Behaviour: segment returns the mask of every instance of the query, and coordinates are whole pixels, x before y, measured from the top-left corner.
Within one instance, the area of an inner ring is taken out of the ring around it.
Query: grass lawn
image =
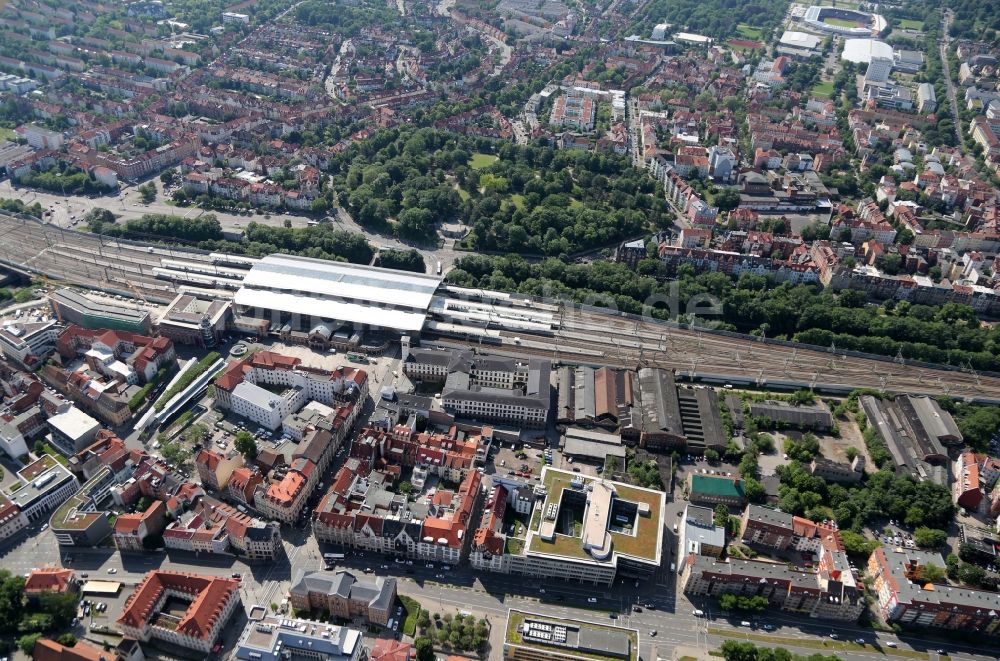
[[[741,24],[737,26],[737,32],[742,38],[750,40],[760,40],[763,36],[763,29],[745,24]]]
[[[10,140],[12,141],[16,139],[16,134],[13,129],[4,128],[0,128],[0,140]]]
[[[826,82],[820,82],[812,89],[811,94],[819,98],[830,99],[834,92],[834,86],[832,81],[828,81]]]
[[[463,201],[468,200],[471,196],[469,192],[460,187],[456,186],[456,189],[460,197]]]
[[[477,152],[473,154],[468,163],[469,167],[476,170],[482,169],[488,167],[498,160],[497,156]]]
[[[514,194],[509,197],[511,201],[518,210],[523,210],[525,206],[525,199],[523,195],[519,194]]]
[[[899,27],[903,29],[908,29],[920,31],[923,31],[924,27],[924,23],[922,21],[911,19],[899,19]]]
[[[849,28],[858,27],[858,22],[834,17],[824,17],[823,20],[824,23],[834,26],[845,27]]]

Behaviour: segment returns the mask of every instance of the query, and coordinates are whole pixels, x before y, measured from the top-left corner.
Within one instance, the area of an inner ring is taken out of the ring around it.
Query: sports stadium
[[[811,6],[806,11],[803,21],[809,27],[822,32],[856,38],[875,36],[882,32],[887,26],[886,19],[878,14],[827,6]]]

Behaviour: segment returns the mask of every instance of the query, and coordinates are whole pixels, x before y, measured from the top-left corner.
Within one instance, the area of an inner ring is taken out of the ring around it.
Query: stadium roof
[[[841,57],[842,59],[855,63],[859,63],[870,64],[871,60],[877,57],[893,60],[893,50],[891,46],[884,42],[872,39],[846,39]]]

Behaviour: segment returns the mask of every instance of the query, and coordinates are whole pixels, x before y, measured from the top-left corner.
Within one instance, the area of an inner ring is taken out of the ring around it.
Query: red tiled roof
[[[33,569],[29,576],[25,581],[24,590],[26,594],[46,592],[66,592],[69,586],[70,581],[74,574],[73,570],[56,567],[48,568]]]
[[[385,638],[377,639],[369,656],[369,661],[408,661],[411,650],[411,644]]]
[[[240,584],[238,580],[185,573],[154,570],[149,573],[129,598],[117,622],[122,625],[141,629],[157,615],[154,609],[164,592],[168,590],[185,593],[193,598],[187,610],[180,619],[176,629],[182,635],[203,639],[208,639],[216,622],[228,601],[238,597]]]
[[[113,654],[105,652],[101,649],[82,641],[78,641],[73,647],[66,647],[53,640],[42,638],[36,641],[32,656],[35,661],[111,661],[117,657]]]

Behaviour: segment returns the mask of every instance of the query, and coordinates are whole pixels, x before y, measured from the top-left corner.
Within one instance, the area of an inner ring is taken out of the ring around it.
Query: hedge
[[[213,351],[208,354],[193,367],[183,374],[157,401],[154,406],[157,411],[161,411],[164,407],[173,397],[186,388],[198,377],[208,370],[222,356],[217,352]]]

